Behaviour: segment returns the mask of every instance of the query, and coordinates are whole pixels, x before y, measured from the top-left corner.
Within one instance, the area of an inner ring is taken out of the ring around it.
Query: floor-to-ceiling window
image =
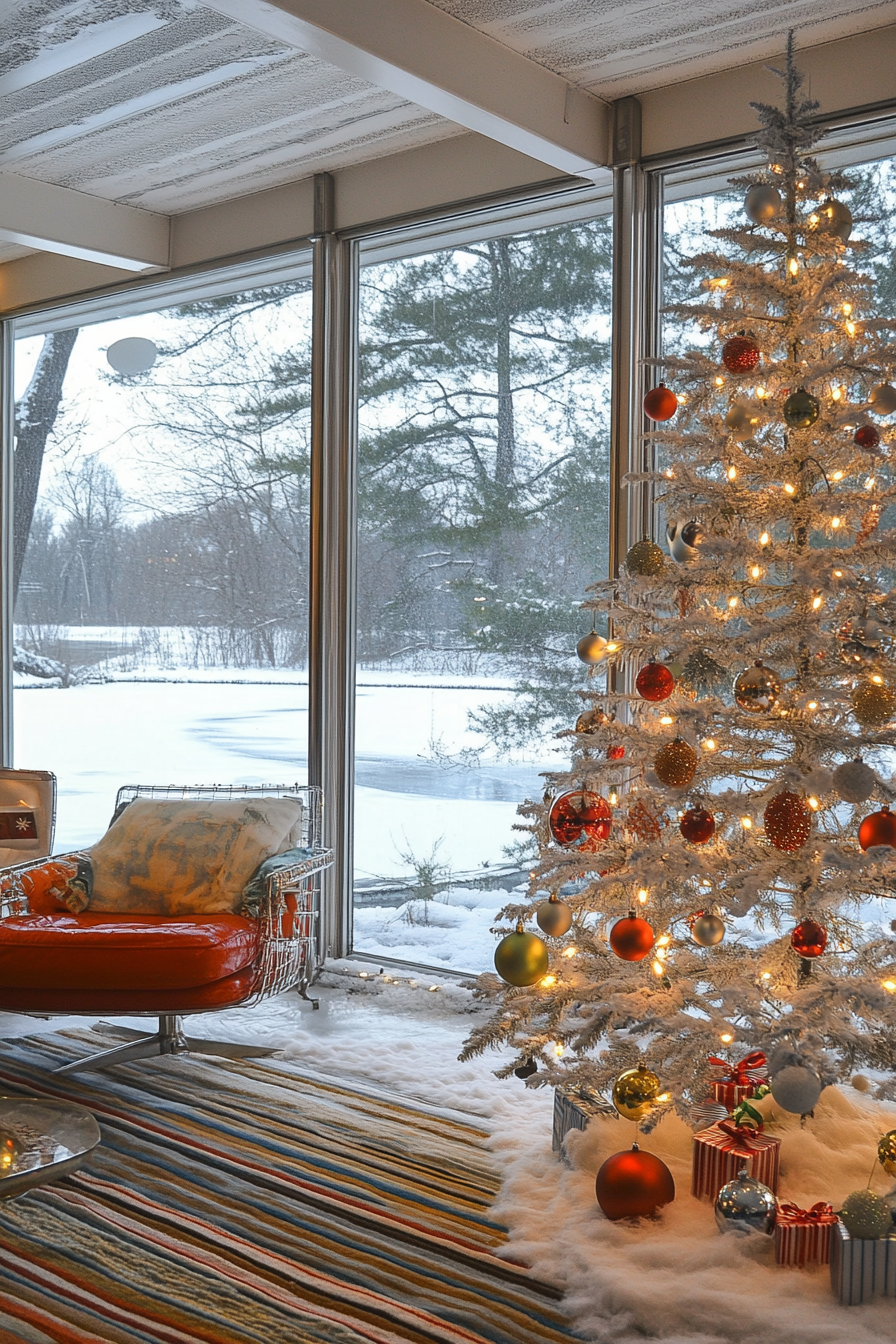
[[[466,227],[465,237],[363,266],[360,293],[359,577],[356,748],[354,948],[384,956],[476,971],[491,965],[495,913],[525,876],[535,850],[531,835],[516,827],[518,804],[544,791],[538,772],[562,767],[569,749],[555,734],[575,723],[585,670],[575,657],[576,641],[589,625],[578,608],[587,585],[608,572],[611,228],[607,200],[560,224]]]
[[[93,310],[86,320],[54,318],[45,331],[33,319],[16,343],[14,745],[17,766],[51,769],[59,778],[57,849],[89,844],[107,826],[116,790],[122,783],[283,783],[307,777],[307,578],[311,296],[307,278],[292,278],[276,284],[202,296],[180,304],[118,316]]]

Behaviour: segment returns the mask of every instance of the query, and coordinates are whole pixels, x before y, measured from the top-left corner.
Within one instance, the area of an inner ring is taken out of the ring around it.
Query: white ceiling
[[[463,127],[390,91],[194,0],[0,0],[0,170],[168,216],[464,133]],[[896,21],[895,0],[580,0],[429,0],[429,4],[569,81],[608,99],[780,54],[788,27],[796,27],[799,43],[814,44]],[[26,254],[30,248],[0,241],[0,262]]]
[[[753,61],[780,56],[788,29],[795,29],[798,46],[818,44],[896,21],[894,0],[540,0],[428,0],[436,7],[595,93],[611,99],[656,88]]]

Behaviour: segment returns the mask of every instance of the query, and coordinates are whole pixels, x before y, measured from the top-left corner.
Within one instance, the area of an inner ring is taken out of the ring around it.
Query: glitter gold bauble
[[[892,1130],[880,1137],[877,1152],[878,1160],[889,1176],[896,1177],[896,1130]]]
[[[892,813],[889,807],[885,804],[882,808],[866,817],[860,825],[858,835],[860,845],[863,851],[878,846],[884,846],[896,848],[896,814]]]
[[[781,691],[781,683],[777,673],[763,664],[762,660],[756,660],[754,665],[738,674],[734,681],[733,690],[736,703],[739,707],[747,712],[756,714],[769,712],[777,702]]]
[[[632,909],[628,916],[615,922],[608,937],[612,950],[620,959],[632,962],[642,961],[652,950],[655,940],[654,930],[648,922],[637,916]]]
[[[675,686],[675,679],[668,667],[661,663],[650,662],[640,669],[635,681],[635,690],[642,698],[651,702],[660,702],[671,696]]]
[[[759,362],[760,352],[758,344],[753,337],[741,333],[728,339],[723,345],[721,358],[724,366],[728,372],[736,374],[746,374],[751,372]]]
[[[791,934],[791,944],[794,951],[801,957],[807,959],[814,959],[822,956],[827,946],[828,934],[826,928],[815,920],[805,918],[794,929]]]
[[[536,921],[543,932],[549,936],[559,937],[566,933],[571,926],[573,917],[572,911],[568,905],[553,895],[547,901],[542,903],[536,910]]]
[[[671,788],[684,788],[689,786],[695,775],[698,759],[696,751],[681,738],[677,738],[661,747],[654,759],[654,772],[661,783]]]
[[[494,963],[499,976],[508,984],[518,987],[528,987],[542,979],[548,970],[549,959],[547,946],[538,936],[525,931],[521,920],[515,931],[505,936],[495,950]]]
[[[654,577],[662,573],[665,566],[665,557],[660,547],[648,537],[645,536],[630,547],[625,559],[625,568],[628,574],[633,577]]]
[[[586,853],[593,853],[603,845],[609,836],[612,825],[612,812],[607,802],[598,794],[585,790],[573,790],[560,795],[554,800],[549,813],[549,827],[554,840],[564,848],[576,848]]]
[[[886,684],[869,680],[860,682],[852,691],[852,704],[854,716],[860,725],[867,728],[878,728],[889,722],[896,711],[896,696]]]
[[[658,422],[664,422],[670,420],[676,413],[679,405],[677,395],[662,382],[658,386],[650,390],[645,396],[643,404],[644,413],[648,418]]]
[[[630,1150],[614,1154],[603,1163],[596,1177],[595,1188],[597,1200],[606,1217],[614,1221],[625,1218],[655,1217],[661,1208],[674,1200],[675,1186],[671,1172],[664,1162],[653,1154],[641,1151],[636,1143]]]
[[[582,637],[576,645],[576,652],[579,659],[587,665],[594,666],[600,663],[606,655],[607,640],[596,632],[592,631]]]
[[[872,1240],[886,1235],[892,1228],[892,1216],[890,1208],[885,1200],[868,1189],[862,1189],[854,1192],[845,1199],[839,1212],[839,1217],[852,1237],[864,1240]]]
[[[755,224],[766,224],[779,214],[782,203],[782,198],[776,188],[770,184],[759,183],[749,188],[744,201],[744,209],[749,219]]]
[[[616,1079],[612,1091],[613,1105],[622,1117],[637,1123],[646,1116],[655,1104],[660,1090],[660,1080],[655,1073],[643,1065],[623,1071]]]
[[[811,831],[811,811],[801,795],[786,791],[775,796],[767,805],[764,812],[764,824],[766,836],[777,849],[783,852],[794,852],[803,846],[808,839]]]
[[[723,940],[726,930],[724,923],[719,916],[710,912],[701,911],[689,921],[691,934],[695,943],[702,947],[708,947],[715,946]]]

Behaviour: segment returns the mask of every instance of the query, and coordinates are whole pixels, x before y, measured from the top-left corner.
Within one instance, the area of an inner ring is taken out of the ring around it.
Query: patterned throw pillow
[[[137,798],[117,818],[90,852],[89,863],[82,863],[71,891],[70,906],[97,912],[139,913],[165,915],[240,912],[244,887],[263,860],[292,846],[301,821],[302,805],[298,799],[253,797],[248,799],[179,800],[171,801]]]

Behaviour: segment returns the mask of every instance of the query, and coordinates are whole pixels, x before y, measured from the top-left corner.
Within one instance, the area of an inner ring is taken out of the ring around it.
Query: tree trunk
[[[495,470],[495,481],[498,485],[511,486],[515,477],[515,439],[513,397],[511,378],[511,329],[513,287],[510,245],[508,239],[500,239],[489,243],[496,325],[496,365],[498,389],[497,442]]]
[[[13,495],[13,541],[14,545],[13,598],[17,597],[29,536],[37,499],[45,447],[56,420],[61,400],[63,383],[78,329],[47,334],[27,389],[16,408]]]

